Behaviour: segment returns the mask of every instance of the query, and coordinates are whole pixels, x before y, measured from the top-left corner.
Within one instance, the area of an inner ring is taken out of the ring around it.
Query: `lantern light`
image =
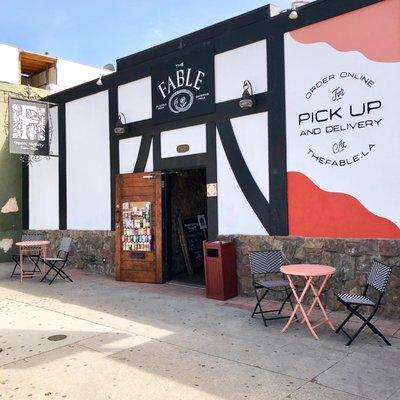
[[[301,6],[305,5],[309,3],[308,1],[293,1],[291,6],[291,10],[289,14],[289,19],[294,20],[296,20],[297,19],[299,15],[297,9],[300,5]]]
[[[243,84],[243,92],[241,100],[239,101],[239,105],[241,109],[248,109],[253,107],[256,103],[253,95],[253,91],[252,86],[249,80],[245,80]]]
[[[104,75],[100,75],[97,81],[96,80],[96,85],[101,86],[103,86],[103,82],[102,79]]]
[[[118,116],[118,119],[115,126],[114,131],[115,134],[120,135],[127,133],[129,130],[129,129],[126,123],[126,118],[125,116],[121,111]],[[124,122],[122,122],[121,116],[123,116],[124,120]]]

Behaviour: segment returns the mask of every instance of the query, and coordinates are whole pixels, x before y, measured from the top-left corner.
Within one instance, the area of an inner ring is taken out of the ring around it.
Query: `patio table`
[[[320,299],[320,296],[328,280],[336,271],[334,267],[316,264],[294,264],[290,265],[281,266],[280,271],[287,276],[290,286],[296,301],[296,304],[292,313],[289,319],[280,333],[284,333],[296,317],[296,313],[299,308],[303,317],[300,323],[306,323],[311,333],[315,339],[319,340],[319,338],[315,331],[317,327],[325,323],[327,323],[333,331],[335,329],[327,314],[325,309]],[[311,325],[309,318],[316,304],[318,304],[324,317],[323,320],[314,325]],[[292,279],[295,275],[305,279],[305,285],[303,291],[300,295],[296,292],[296,287]],[[306,312],[302,302],[306,295],[309,289],[311,289],[314,298],[309,308]],[[324,278],[318,290],[315,283],[315,279],[320,277],[324,277]]]
[[[39,249],[40,253],[39,260],[46,257],[47,251],[47,247],[51,241],[42,240],[40,241],[26,241],[16,242],[16,244],[19,248],[20,273],[20,278],[21,282],[24,277],[31,277],[38,274],[42,275],[46,273],[46,267],[43,263],[43,272],[37,264],[39,271],[36,271],[36,265],[33,271],[24,271],[23,267],[23,263],[24,255],[30,255],[34,249]]]

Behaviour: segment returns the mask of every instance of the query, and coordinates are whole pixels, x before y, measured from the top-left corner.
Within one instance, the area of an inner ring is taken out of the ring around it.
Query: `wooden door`
[[[121,174],[116,177],[116,199],[115,260],[116,280],[127,281],[157,283],[163,283],[162,236],[162,174],[158,172],[144,173]]]

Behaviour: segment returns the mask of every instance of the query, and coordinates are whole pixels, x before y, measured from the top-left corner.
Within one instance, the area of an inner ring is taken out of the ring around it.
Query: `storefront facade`
[[[75,248],[72,261],[103,273],[114,273],[114,231],[118,222],[115,186],[118,174],[186,171],[196,169],[205,171],[208,238],[231,237],[237,242],[239,284],[242,292],[249,292],[248,250],[280,247],[288,261],[324,262],[338,267],[337,285],[343,287],[343,282],[352,289],[362,285],[371,258],[378,257],[393,265],[400,262],[400,187],[399,162],[400,137],[396,129],[396,112],[400,55],[399,33],[400,4],[395,0],[358,0],[354,1],[326,0],[314,2],[299,9],[297,19],[290,20],[287,12],[275,15],[272,7],[267,6],[145,51],[117,60],[117,72],[103,77],[102,87],[94,81],[50,96],[50,101],[59,104],[52,111],[59,157],[24,167],[24,229],[46,231],[53,240],[67,233],[74,238]],[[252,84],[255,105],[243,110],[239,105],[246,79]],[[392,287],[385,308],[388,314],[399,313],[399,299]],[[118,135],[114,132],[119,112],[125,115],[127,132]],[[399,283],[397,268],[394,283]]]

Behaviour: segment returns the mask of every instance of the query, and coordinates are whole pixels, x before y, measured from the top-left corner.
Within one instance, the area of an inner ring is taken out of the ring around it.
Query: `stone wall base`
[[[334,291],[348,291],[360,294],[366,282],[373,258],[379,260],[393,267],[392,275],[381,306],[380,314],[386,317],[395,318],[400,318],[400,240],[356,239],[304,238],[287,236],[283,237],[239,235],[219,236],[224,240],[233,240],[236,245],[239,294],[253,296],[252,282],[249,266],[248,255],[251,250],[265,250],[276,249],[282,251],[285,263],[320,263],[334,266],[337,270],[336,274],[329,280],[325,298],[329,309],[336,310],[341,308],[334,295]],[[97,231],[67,230],[65,231],[47,231],[43,232],[51,243],[48,254],[56,254],[58,245],[62,236],[70,236],[73,240],[69,261],[69,265],[89,272],[114,276],[114,232],[108,231]]]
[[[361,293],[366,282],[366,278],[370,270],[373,258],[379,260],[393,268],[391,278],[385,293],[379,313],[385,317],[400,318],[400,240],[354,239],[306,238],[287,236],[283,237],[265,236],[230,235],[219,237],[224,240],[233,240],[236,245],[238,279],[239,277],[239,292],[243,295],[253,295],[252,283],[249,266],[248,253],[253,250],[282,250],[285,264],[298,263],[318,263],[325,264],[335,267],[337,272],[328,282],[328,289],[326,293],[326,300],[329,309],[334,310],[340,309],[340,305],[335,298],[334,292],[345,291],[356,293]]]
[[[108,275],[114,275],[114,255],[115,251],[114,238],[114,232],[110,231],[65,230],[64,231],[56,230],[52,230],[44,231],[27,231],[30,232],[41,232],[45,234],[46,238],[50,241],[49,254],[55,256],[62,236],[72,237],[72,245],[68,261],[68,265],[79,269],[83,269],[89,272]]]

